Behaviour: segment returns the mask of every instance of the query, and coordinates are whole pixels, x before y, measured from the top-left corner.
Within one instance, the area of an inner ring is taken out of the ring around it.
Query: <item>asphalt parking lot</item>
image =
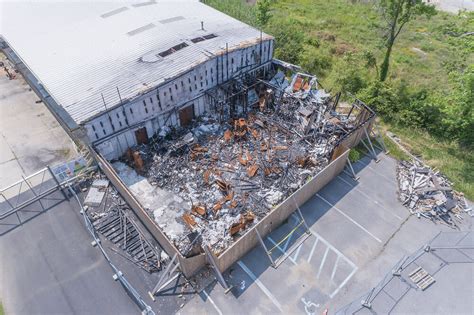
[[[64,196],[58,191],[41,200],[48,210],[0,237],[0,255],[1,259],[0,278],[0,294],[6,314],[135,314],[140,312],[120,284],[112,279],[113,271],[98,250],[91,246],[91,238],[86,229],[79,211],[79,205],[73,200],[64,202]],[[35,203],[21,211],[20,216],[29,216],[42,209]],[[13,223],[2,221],[2,226]]]
[[[272,267],[269,259],[261,246],[256,247],[228,270],[224,276],[233,289],[226,295],[220,285],[212,285],[186,305],[182,310],[182,314],[206,313],[210,314],[277,313],[320,313],[326,309],[332,313],[358,297],[380,281],[381,277],[404,255],[412,252],[433,237],[440,231],[450,231],[450,228],[410,216],[408,212],[397,199],[396,193],[395,160],[381,152],[378,164],[367,156],[353,165],[360,179],[356,181],[343,172],[307,202],[300,210],[309,228],[309,235],[300,246],[297,241],[306,234],[305,228],[300,226],[289,238],[285,238],[301,221],[296,211],[287,222],[265,238],[265,243],[274,259],[286,255],[287,259],[276,269]],[[472,226],[472,220],[467,217],[461,228],[469,230]]]

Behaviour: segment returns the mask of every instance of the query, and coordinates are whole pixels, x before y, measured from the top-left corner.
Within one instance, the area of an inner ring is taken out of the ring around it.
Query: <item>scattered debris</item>
[[[85,205],[90,206],[96,207],[100,206],[105,195],[108,187],[109,185],[109,181],[104,179],[98,179],[93,182],[91,187],[89,190],[84,202]]]
[[[86,213],[89,217],[93,225],[95,230],[116,246],[110,248],[118,254],[147,271],[151,273],[161,270],[161,264],[170,259],[168,256],[159,246],[154,246],[151,239],[149,240],[135,221],[131,210],[107,179],[98,173],[92,181],[91,180],[89,191],[84,201]],[[124,250],[124,254],[120,253]]]
[[[185,128],[163,128],[149,142],[132,148],[120,161],[112,164],[119,175],[157,224],[185,257],[200,252],[201,246],[209,246],[217,256],[231,245],[235,239],[329,164],[334,150],[349,133],[358,128],[371,118],[372,112],[364,112],[360,101],[342,106],[338,102],[339,98],[334,98],[318,87],[316,77],[298,72],[287,79],[283,71],[277,71],[269,81],[255,80],[248,85],[243,81],[231,80],[207,92],[210,100],[210,111],[202,115]],[[190,249],[190,245],[199,235],[199,239]]]
[[[401,161],[397,168],[397,174],[399,189],[399,197],[401,201],[411,212],[419,217],[423,216],[433,221],[441,221],[453,227],[457,227],[456,221],[462,220],[461,214],[470,211],[467,202],[462,193],[454,191],[451,187],[451,183],[442,175],[418,161],[411,162]]]

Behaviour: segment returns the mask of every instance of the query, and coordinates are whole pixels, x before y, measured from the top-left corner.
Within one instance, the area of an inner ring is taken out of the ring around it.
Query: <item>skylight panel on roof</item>
[[[150,0],[152,1],[140,2],[142,3],[135,3],[131,5],[134,7],[140,7],[150,5],[156,4],[158,3],[154,0]]]
[[[188,46],[189,45],[183,42],[179,44],[174,46],[169,49],[158,54],[159,56],[164,57],[165,57]]]
[[[166,24],[182,20],[186,19],[182,16],[175,16],[177,17],[173,17],[165,19],[158,21],[162,24]]]
[[[191,39],[191,42],[196,43],[207,40],[214,38],[215,38],[218,36],[212,33],[211,34],[205,35],[201,37],[198,37]]]
[[[111,16],[115,15],[128,10],[130,8],[126,7],[120,7],[122,8],[118,8],[109,12],[105,13],[100,16],[103,18],[107,18]]]
[[[127,35],[132,36],[133,36],[140,33],[153,28],[156,26],[152,23],[150,23],[134,30],[128,32]]]

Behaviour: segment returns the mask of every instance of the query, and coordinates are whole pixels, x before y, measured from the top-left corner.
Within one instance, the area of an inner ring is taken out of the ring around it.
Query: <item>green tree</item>
[[[418,16],[424,15],[430,17],[436,13],[435,6],[427,5],[421,0],[379,0],[379,7],[383,17],[386,22],[386,31],[384,35],[384,39],[386,50],[383,62],[380,68],[380,81],[385,81],[387,77],[389,68],[390,58],[394,43],[404,27],[407,23]]]
[[[257,0],[256,5],[256,15],[257,21],[260,27],[264,27],[268,22],[271,17],[270,11],[271,1],[269,0]]]
[[[293,19],[289,19],[286,21],[282,21],[277,24],[270,23],[268,29],[270,34],[272,34],[275,38],[275,57],[290,63],[296,64],[300,64],[300,58],[304,48],[303,44],[305,40],[304,34]]]

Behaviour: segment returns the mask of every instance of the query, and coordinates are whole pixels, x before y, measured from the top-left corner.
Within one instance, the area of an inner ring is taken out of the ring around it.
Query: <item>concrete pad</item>
[[[0,80],[0,187],[4,187],[21,178],[21,174],[26,176],[46,166],[67,161],[77,155],[74,144],[43,103],[35,103],[39,99],[19,74],[15,80],[9,80],[1,71]],[[17,166],[10,162],[16,159]],[[4,56],[0,54],[0,60],[5,60]],[[5,165],[6,161],[11,163]]]
[[[3,136],[0,136],[0,165],[11,160],[15,159],[13,152],[12,152],[8,143]]]
[[[0,188],[5,187],[8,185],[12,184],[21,179],[21,175],[23,175],[23,171],[19,163],[16,159],[11,160],[6,162],[0,163]]]

